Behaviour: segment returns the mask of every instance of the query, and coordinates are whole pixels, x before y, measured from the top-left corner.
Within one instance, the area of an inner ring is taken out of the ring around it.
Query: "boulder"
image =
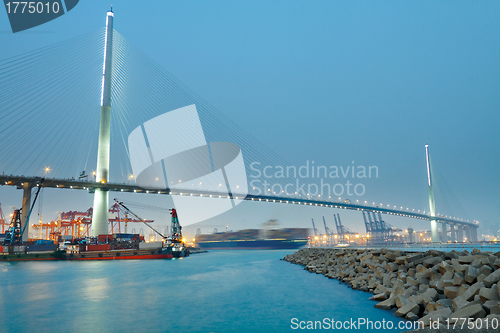
[[[460,295],[459,294],[458,291],[459,287],[455,286],[446,286],[448,287],[444,287],[444,294],[447,298],[452,300],[453,299]]]
[[[422,258],[423,258],[423,253],[419,253],[415,254],[411,254],[407,256],[405,260],[406,264],[415,262],[416,261]]]
[[[484,287],[480,289],[479,293],[478,294],[482,301],[485,302],[489,300],[500,300],[497,289],[497,284],[495,284],[490,288]]]
[[[442,261],[438,266],[439,271],[441,274],[445,274],[447,271],[451,271],[454,272],[454,267],[447,263],[448,262]]]
[[[410,312],[417,313],[418,313],[420,308],[418,304],[416,304],[413,302],[408,302],[402,307],[397,310],[394,314],[395,316],[402,317],[406,316],[406,314]]]
[[[457,311],[453,313],[448,316],[448,319],[450,319],[450,323],[453,323],[462,318],[483,318],[487,315],[481,304],[472,304],[472,305],[468,305],[463,307]]]
[[[493,270],[492,269],[489,265],[483,265],[479,270],[479,274],[485,274],[483,275],[487,276],[492,273]]]
[[[489,314],[500,315],[500,301],[496,300],[487,300],[483,305],[483,306],[487,311]]]
[[[475,267],[471,265],[467,268],[465,275],[465,281],[468,283],[473,283],[476,279],[479,274],[479,270]]]
[[[470,264],[475,260],[475,256],[471,255],[467,255],[469,256],[459,256],[458,261],[461,264]]]
[[[434,322],[438,321],[440,323],[445,323],[446,318],[453,312],[448,308],[445,308],[443,309],[437,310],[428,314],[420,319],[421,320],[418,321],[423,323],[424,327],[428,327],[430,325],[431,321]]]
[[[428,304],[427,302],[426,310],[430,312],[434,311],[436,310],[435,305],[437,303],[433,302],[429,302]]]
[[[407,313],[405,317],[406,319],[411,321],[415,321],[419,320],[419,316],[416,314],[412,312],[408,312],[410,313]]]
[[[452,308],[452,300],[450,299],[448,299],[444,298],[446,299],[441,299],[437,301],[436,302],[436,309],[438,309],[438,307],[443,307]]]
[[[478,269],[481,268],[481,267],[483,264],[481,259],[475,259],[470,265]]]
[[[395,302],[395,297],[391,297],[386,300],[376,304],[373,306],[376,308],[387,310],[389,310],[395,307],[396,307]]]
[[[452,281],[455,286],[459,286],[463,284],[465,280],[465,278],[463,274],[459,272],[458,272],[456,273],[455,273],[453,278]]]
[[[444,258],[439,256],[437,257],[432,257],[428,258],[423,261],[424,266],[429,267],[431,267],[440,263],[444,260]]]
[[[458,296],[457,297],[453,299],[452,306],[455,312],[461,308],[469,304],[470,303],[463,298],[464,297]]]
[[[397,297],[396,295],[395,302],[396,306],[399,308],[403,307],[408,302],[406,298],[404,296],[400,295],[398,295]]]
[[[380,293],[378,294],[374,295],[368,299],[378,301],[383,301],[387,299],[387,295],[384,293]]]
[[[484,284],[483,282],[477,282],[468,288],[462,295],[462,296],[465,300],[470,301],[474,299],[474,296],[478,294],[480,289],[486,286]]]
[[[483,282],[486,277],[484,274],[480,274],[476,279],[477,282]]]
[[[495,283],[497,283],[500,279],[500,269],[497,269],[487,276],[483,281],[486,287],[490,287]]]
[[[397,257],[395,260],[396,263],[399,264],[405,264],[406,258],[405,256],[399,256],[401,257]]]

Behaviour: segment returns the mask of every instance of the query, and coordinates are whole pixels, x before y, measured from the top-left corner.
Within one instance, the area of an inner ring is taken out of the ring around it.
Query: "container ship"
[[[160,233],[120,202],[114,200],[130,213],[135,216],[162,238],[160,242],[144,242],[144,237],[137,234],[127,234],[99,235],[98,237],[76,238],[69,241],[54,242],[53,240],[39,240],[23,243],[22,238],[24,230],[21,226],[21,209],[15,210],[13,216],[12,221],[7,232],[0,237],[0,261],[20,261],[65,260],[110,260],[145,259],[169,259],[189,256],[189,250],[184,244],[176,210],[171,208],[170,213],[172,217],[171,234],[167,236]]]
[[[201,234],[196,237],[196,245],[202,249],[221,250],[265,249],[297,249],[307,244],[309,232],[309,228],[286,228],[284,229],[247,229],[234,232],[225,232],[210,234]]]

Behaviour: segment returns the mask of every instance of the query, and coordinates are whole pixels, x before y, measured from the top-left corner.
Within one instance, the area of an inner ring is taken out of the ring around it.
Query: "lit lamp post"
[[[48,168],[47,166],[45,169],[46,178],[47,176],[47,175],[50,170],[49,166]]]

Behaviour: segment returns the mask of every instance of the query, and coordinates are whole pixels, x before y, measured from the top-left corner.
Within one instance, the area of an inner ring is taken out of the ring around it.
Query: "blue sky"
[[[250,2],[218,1],[115,1],[115,28],[133,44],[227,116],[290,163],[299,166],[310,160],[323,165],[349,165],[353,160],[360,165],[377,165],[380,171],[378,180],[371,183],[366,195],[370,201],[381,197],[398,205],[399,195],[414,199],[418,208],[425,199],[425,176],[424,143],[429,142],[434,163],[452,192],[447,198],[454,207],[454,195],[470,219],[476,219],[493,228],[499,229],[500,204],[498,167],[500,163],[498,126],[499,120],[500,52],[500,3],[492,1],[254,1]],[[0,13],[0,58],[6,58],[103,28],[109,4],[102,1],[81,1],[72,11],[53,21],[25,32],[11,34],[6,12]],[[55,215],[55,211],[81,209],[91,204],[91,196],[69,202],[55,193],[44,197],[44,215]],[[280,217],[286,221],[297,214],[281,208],[265,207],[256,220]],[[1,187],[0,202],[5,209],[20,200],[20,191]],[[303,223],[308,226],[311,215],[319,220],[324,212],[302,211],[296,225]],[[352,215],[352,229],[362,229],[361,216]],[[410,222],[393,220],[393,224],[405,226]],[[224,218],[232,221],[239,218],[235,215]],[[250,206],[247,211],[261,210]],[[69,208],[73,203],[82,207]]]

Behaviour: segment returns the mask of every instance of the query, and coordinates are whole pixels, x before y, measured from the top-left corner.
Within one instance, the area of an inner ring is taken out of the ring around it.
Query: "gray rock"
[[[424,266],[429,267],[431,267],[440,263],[444,260],[443,257],[437,256],[439,257],[432,257],[428,258],[423,261]]]
[[[483,306],[487,311],[489,314],[500,315],[500,301],[496,300],[487,300],[483,305]]]
[[[395,302],[396,306],[399,308],[403,307],[408,302],[406,298],[404,296],[400,295],[398,295],[397,297],[396,295]]]
[[[448,287],[444,287],[444,294],[447,298],[451,300],[455,298],[460,295],[459,294],[458,291],[459,287],[455,286],[446,286]]]
[[[491,288],[484,287],[480,289],[479,293],[478,294],[482,301],[485,302],[489,300],[500,300],[497,289],[497,284],[493,284]]]
[[[438,265],[439,271],[441,274],[445,274],[448,271],[454,272],[454,270],[453,266],[444,261]]]
[[[383,301],[387,299],[387,295],[384,293],[380,293],[378,294],[374,295],[368,299],[378,301]]]
[[[455,311],[456,311],[465,306],[469,304],[470,303],[463,298],[464,297],[458,296],[457,297],[453,299],[452,306],[454,310]]]
[[[420,317],[416,314],[412,312],[410,312],[406,314],[405,318],[408,320],[413,321],[417,321],[419,318]]]
[[[476,279],[477,282],[483,282],[486,277],[484,274],[480,274]]]
[[[453,304],[451,299],[441,299],[437,301],[436,302],[436,309],[437,307],[438,306],[452,308],[452,304]]]
[[[395,316],[402,317],[406,316],[406,314],[410,312],[417,313],[418,313],[420,308],[418,304],[416,304],[413,302],[408,302],[402,307],[397,310],[394,314]]]
[[[454,323],[461,318],[483,318],[486,316],[486,312],[480,304],[471,304],[473,305],[468,305],[463,307],[457,311],[453,313],[448,316],[448,319],[450,319],[450,323]]]
[[[497,269],[487,276],[483,281],[486,287],[490,287],[495,283],[497,283],[500,279],[500,269]]]
[[[418,253],[416,254],[412,254],[407,256],[405,260],[407,263],[414,262],[422,258],[423,258],[423,253]]]
[[[419,321],[421,321],[426,328],[430,325],[431,321],[434,322],[438,321],[440,323],[445,323],[445,319],[453,312],[448,308],[444,308],[444,309],[437,310],[433,312],[431,312],[427,315],[421,318]]]
[[[474,298],[474,296],[478,294],[480,289],[486,286],[484,284],[483,282],[477,282],[468,288],[462,295],[462,296],[465,300],[470,301]]]
[[[479,270],[479,274],[485,274],[483,275],[487,276],[492,273],[493,270],[492,269],[489,265],[487,266],[488,265],[483,265]]]
[[[435,305],[437,303],[433,302],[429,302],[428,304],[427,302],[426,310],[430,312],[434,311],[436,310]]]
[[[389,310],[395,307],[396,307],[395,302],[395,297],[391,297],[386,300],[376,304],[373,306],[376,308],[387,310]]]
[[[472,255],[468,255],[470,256],[459,256],[458,260],[460,264],[468,264],[472,263],[475,259],[476,258]]]
[[[479,274],[479,270],[475,267],[471,265],[467,268],[465,275],[465,281],[469,283],[473,283],[476,279]]]
[[[463,274],[459,272],[458,272],[456,273],[455,273],[453,278],[452,281],[455,286],[459,286],[463,284],[465,282],[465,278]]]
[[[478,269],[483,265],[482,260],[480,259],[475,259],[470,265]]]

